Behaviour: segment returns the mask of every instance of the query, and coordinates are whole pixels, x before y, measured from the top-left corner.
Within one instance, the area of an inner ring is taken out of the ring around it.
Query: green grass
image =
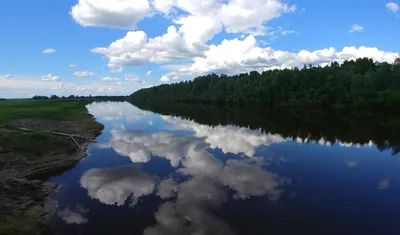
[[[7,124],[10,119],[21,118],[43,118],[61,120],[66,120],[77,119],[87,115],[86,110],[84,107],[87,103],[82,101],[74,101],[52,100],[9,100],[5,101],[0,101],[0,123],[4,125]]]
[[[8,100],[6,101],[0,101],[0,154],[14,152],[31,154],[33,156],[40,156],[46,153],[49,149],[68,154],[74,152],[76,148],[75,144],[68,138],[40,132],[32,133],[19,131],[15,125],[13,125],[12,120],[17,119],[26,119],[57,120],[73,121],[82,125],[85,129],[96,128],[98,124],[94,122],[90,114],[87,113],[85,106],[88,103],[81,101],[49,100]]]

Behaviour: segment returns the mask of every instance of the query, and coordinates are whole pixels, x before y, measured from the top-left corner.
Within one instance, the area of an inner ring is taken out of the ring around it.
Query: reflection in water
[[[400,132],[397,131],[400,124],[397,113],[389,112],[391,113],[341,109],[327,110],[300,108],[281,108],[255,107],[251,106],[238,108],[232,107],[224,107],[213,105],[199,105],[173,104],[167,103],[163,104],[139,102],[136,102],[135,105],[143,110],[147,110],[165,115],[172,115],[190,119],[198,123],[210,125],[227,125],[232,124],[243,127],[248,127],[261,130],[266,133],[275,133],[280,135],[284,138],[290,138],[302,143],[317,143],[330,146],[337,143],[341,146],[352,147],[370,147],[375,144],[379,150],[391,149],[394,155],[400,151]]]
[[[120,167],[103,169],[93,169],[86,172],[82,177],[80,181],[83,188],[87,189],[88,195],[92,198],[96,199],[105,204],[122,206],[128,197],[132,195],[132,201],[130,204],[132,207],[136,205],[140,197],[151,194],[154,190],[155,186],[154,179],[150,176],[143,172],[137,166],[124,166]]]
[[[364,138],[358,138],[357,134],[336,135],[335,131],[321,128],[323,120],[312,126],[306,121],[277,115],[281,120],[248,112],[212,108],[208,109],[161,107],[164,116],[141,110],[126,102],[118,103],[95,103],[88,105],[88,109],[105,127],[103,133],[91,147],[89,156],[72,170],[56,178],[68,185],[58,199],[61,204],[53,225],[60,234],[109,234],[116,231],[106,229],[118,227],[119,234],[172,235],[179,234],[294,234],[301,230],[308,234],[396,234],[391,231],[400,231],[396,226],[400,208],[396,195],[399,191],[400,176],[398,172],[399,163],[395,157],[381,158],[376,156],[390,156],[388,152],[378,153],[375,143],[385,140],[386,146],[393,146],[394,140],[387,140],[380,135],[372,136],[370,131],[362,132]],[[309,120],[315,121],[319,114]],[[182,116],[167,116],[172,113]],[[333,124],[333,128],[338,128],[339,124]],[[153,112],[160,109],[152,107]]]
[[[63,210],[58,212],[58,215],[64,220],[66,224],[84,224],[88,222],[88,218],[84,216],[89,212],[89,209],[85,209],[82,205],[79,205],[75,208],[77,209],[71,210],[70,208],[66,208]]]

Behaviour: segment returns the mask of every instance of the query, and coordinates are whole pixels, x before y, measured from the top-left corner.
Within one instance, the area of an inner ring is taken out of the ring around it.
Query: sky
[[[362,57],[370,57],[377,61],[393,62],[400,52],[400,1],[370,0],[346,0],[326,1],[304,0],[61,0],[38,0],[34,1],[12,0],[3,0],[0,9],[0,98],[23,98],[38,95],[127,95],[141,88],[193,79],[197,76],[211,73],[224,74],[237,74],[255,70],[260,71],[286,68],[301,67],[305,64],[326,65],[333,61],[341,62]]]

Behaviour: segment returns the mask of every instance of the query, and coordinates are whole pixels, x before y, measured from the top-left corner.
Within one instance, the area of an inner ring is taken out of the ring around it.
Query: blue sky
[[[400,35],[399,2],[378,0],[370,1],[354,0],[322,1],[300,0],[281,1],[277,0],[67,0],[60,1],[48,0],[32,1],[4,0],[0,9],[0,25],[2,32],[0,47],[0,97],[29,97],[36,94],[78,95],[99,94],[116,95],[127,94],[144,87],[190,79],[210,72],[232,74],[250,71],[292,67],[310,63],[323,65],[335,60],[339,61],[367,56],[379,61],[391,62],[400,54],[400,45],[397,41]]]

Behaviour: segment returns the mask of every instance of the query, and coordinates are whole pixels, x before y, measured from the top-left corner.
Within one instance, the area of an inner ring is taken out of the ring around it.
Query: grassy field
[[[39,169],[60,168],[67,164],[71,164],[78,154],[82,155],[81,151],[70,138],[43,132],[44,131],[53,131],[79,135],[94,139],[101,131],[103,127],[88,113],[85,107],[87,101],[45,100],[9,100],[0,102],[0,202],[0,235],[5,234],[47,234],[48,232],[40,217],[32,214],[29,208],[21,207],[21,205],[28,200],[32,206],[41,206],[48,195],[36,181],[31,181],[23,176]],[[19,130],[20,126],[38,131],[36,132],[26,132]],[[85,144],[84,140],[76,140],[81,144]]]
[[[9,100],[7,101],[0,101],[0,153],[5,152],[16,151],[24,153],[32,153],[35,155],[45,152],[47,148],[59,149],[68,152],[74,151],[76,147],[73,142],[63,137],[41,132],[33,133],[22,132],[16,129],[23,126],[19,125],[17,120],[23,120],[29,123],[29,127],[36,130],[44,130],[47,128],[54,129],[58,125],[58,131],[63,131],[68,132],[69,126],[63,127],[61,123],[69,122],[76,126],[80,125],[84,129],[90,130],[98,127],[98,123],[94,122],[92,117],[87,112],[85,106],[87,102],[77,101],[45,100]]]
[[[7,124],[11,119],[20,118],[42,118],[58,120],[65,120],[78,119],[84,117],[88,115],[83,107],[86,105],[86,102],[80,101],[47,100],[8,100],[6,101],[0,101],[0,124]]]

